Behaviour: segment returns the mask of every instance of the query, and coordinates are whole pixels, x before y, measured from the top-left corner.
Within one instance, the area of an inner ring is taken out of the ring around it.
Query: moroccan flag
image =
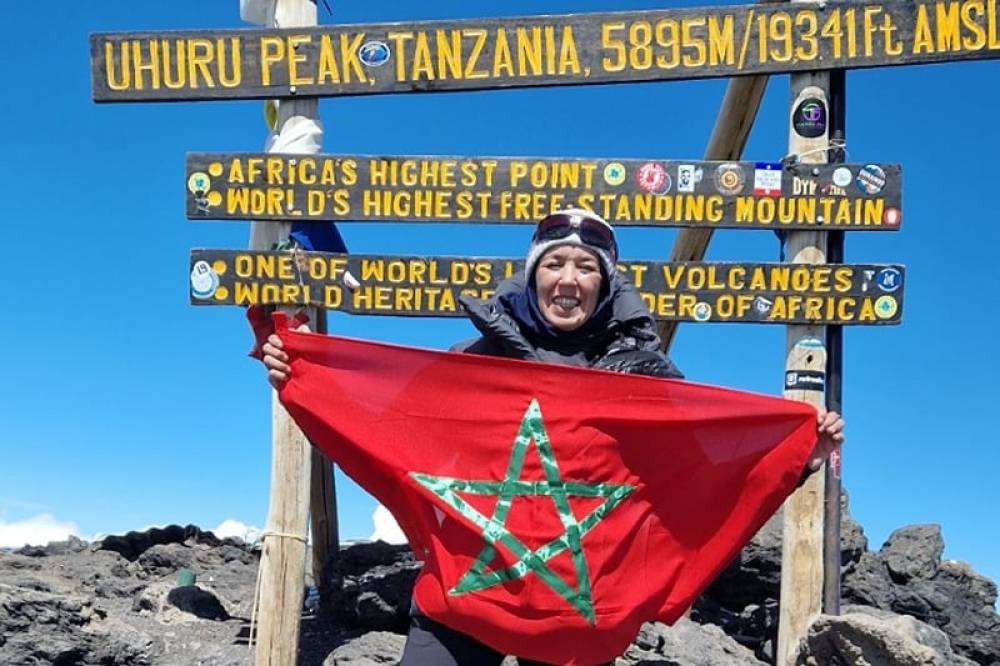
[[[676,621],[796,486],[815,441],[815,411],[802,403],[684,382],[499,358],[424,350],[284,330],[278,325],[293,371],[279,397],[310,440],[392,511],[424,567],[415,585],[415,603],[428,616],[506,653],[555,664],[584,665],[610,661],[627,647],[644,620]]]

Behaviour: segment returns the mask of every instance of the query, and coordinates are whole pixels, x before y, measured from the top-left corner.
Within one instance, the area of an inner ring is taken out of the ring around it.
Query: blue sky
[[[90,98],[88,36],[91,31],[240,27],[237,3],[107,2],[19,4],[9,7],[8,57],[0,60],[5,157],[0,162],[7,228],[6,269],[0,303],[7,316],[0,473],[0,535],[71,529],[86,537],[176,521],[212,527],[227,519],[263,526],[266,516],[270,465],[269,394],[261,367],[244,355],[251,340],[240,309],[191,307],[188,303],[188,250],[193,247],[243,248],[248,241],[248,223],[187,222],[183,210],[185,151],[259,151],[265,137],[261,102],[245,101],[97,106]],[[911,523],[941,523],[948,557],[966,561],[994,579],[1000,578],[997,468],[1000,458],[994,415],[1000,360],[988,345],[1000,321],[993,299],[999,286],[995,265],[1000,222],[996,209],[1000,62],[969,62],[849,73],[847,133],[850,161],[900,162],[904,169],[904,229],[898,234],[847,235],[848,262],[902,262],[909,266],[903,326],[850,329],[845,334],[845,482],[855,514],[876,549],[894,528]],[[726,82],[698,81],[322,100],[325,152],[700,158],[711,130]],[[694,380],[769,393],[781,391],[785,332],[780,326],[686,324],[672,350],[675,361]],[[364,252],[522,256],[527,243],[526,227],[342,224],[350,250]],[[334,16],[321,9],[323,23],[512,15],[665,6],[644,0],[614,6],[589,0],[359,3],[331,0]],[[464,321],[330,316],[331,332],[442,349],[474,332]],[[788,76],[773,77],[744,158],[776,161],[787,146]],[[717,232],[708,255],[713,260],[776,260],[778,243],[768,231]],[[374,501],[338,476],[341,530],[344,537],[368,537]],[[670,230],[625,229],[619,233],[623,257],[663,260],[675,237]]]

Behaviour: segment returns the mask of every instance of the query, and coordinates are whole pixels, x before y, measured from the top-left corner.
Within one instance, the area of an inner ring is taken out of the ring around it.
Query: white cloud
[[[376,508],[373,514],[374,532],[371,537],[372,540],[381,540],[391,544],[403,544],[407,543],[406,537],[400,528],[392,515],[383,505],[379,504]]]
[[[211,531],[220,539],[235,537],[242,539],[246,543],[252,543],[256,541],[261,533],[261,529],[253,526],[249,526],[239,521],[231,519],[226,519]]]
[[[79,534],[79,528],[75,523],[59,521],[50,513],[42,513],[19,521],[7,522],[0,518],[0,548],[19,548],[25,545],[45,545],[53,541],[64,541],[70,536]]]

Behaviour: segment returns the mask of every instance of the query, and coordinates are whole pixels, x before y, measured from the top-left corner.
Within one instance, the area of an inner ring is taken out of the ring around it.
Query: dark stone
[[[913,525],[894,530],[880,551],[885,562],[889,573],[893,580],[898,583],[905,583],[914,578],[929,579],[935,576],[939,568],[944,547],[940,526],[936,525]]]
[[[998,595],[996,585],[964,564],[955,562],[939,562],[943,544],[939,529],[935,526],[915,526],[897,530],[879,553],[865,553],[857,563],[849,568],[843,579],[843,597],[846,602],[869,606],[913,617],[943,630],[957,653],[984,665],[1000,664],[1000,618],[993,607]],[[907,553],[914,559],[911,563],[906,561]],[[890,570],[890,557],[895,569]]]
[[[841,560],[842,568],[858,561],[868,549],[868,540],[864,533],[862,526],[847,512],[845,506],[842,511],[841,518]]]
[[[137,561],[142,570],[149,574],[161,576],[173,573],[180,569],[193,566],[194,558],[190,548],[182,544],[172,543],[152,546],[140,555]]]
[[[354,544],[341,550],[338,557],[329,561],[322,574],[326,585],[320,588],[324,591],[320,601],[322,610],[348,626],[405,632],[407,625],[413,585],[422,565],[414,559],[408,546],[394,546],[381,542]]]
[[[863,607],[846,607],[840,616],[821,615],[810,627],[805,640],[801,645],[795,661],[797,666],[854,666],[860,664],[875,666],[974,666],[973,662],[955,654],[943,631],[910,617]]]
[[[13,554],[28,557],[44,557],[48,555],[45,547],[37,545],[25,545],[13,551]]]
[[[214,559],[222,561],[223,563],[238,562],[245,564],[252,564],[257,561],[253,554],[242,548],[231,545],[225,544],[209,552]]]
[[[177,587],[169,592],[166,599],[167,603],[183,611],[204,619],[215,620],[227,620],[230,616],[216,596],[211,592],[194,585]]]
[[[865,552],[858,561],[847,569],[842,577],[842,597],[844,602],[870,606],[879,608],[888,609],[892,602],[894,584],[890,578],[886,567],[881,557],[877,553]]]
[[[117,552],[130,561],[135,561],[147,550],[156,545],[162,545],[174,543],[192,545],[197,543],[215,547],[223,543],[211,531],[204,531],[193,525],[184,526],[172,525],[164,528],[154,528],[141,532],[132,531],[124,535],[113,535],[106,537],[96,545],[98,549]]]
[[[743,549],[737,557],[709,587],[705,593],[722,607],[737,613],[749,604],[759,604],[766,598],[776,599],[780,596],[782,525],[782,515],[780,511],[766,523]]]
[[[93,606],[91,600],[81,597],[47,593],[0,584],[0,643],[0,664],[117,664],[113,661],[99,662],[93,659],[94,648],[106,640],[99,633],[87,631],[92,619],[102,619],[107,616],[104,611]]]
[[[381,631],[373,631],[351,640],[336,648],[323,662],[323,666],[371,666],[390,665],[395,666],[400,660],[405,642],[405,637],[399,634]]]
[[[755,658],[751,651],[735,642],[718,627],[713,625],[702,625],[683,617],[672,626],[656,623],[645,623],[635,640],[618,661],[622,666],[639,666],[643,664],[657,664],[661,666],[763,666],[764,663]]]
[[[737,613],[719,608],[715,614],[704,614],[699,612],[705,596],[692,611],[690,618],[696,622],[716,624],[729,636],[742,645],[753,651],[757,659],[768,661],[773,659],[773,646],[777,640],[779,605],[777,599],[765,599],[762,604],[749,604]]]
[[[1000,665],[1000,615],[996,613],[997,588],[996,584],[973,570],[969,565],[959,562],[943,562],[933,582],[937,593],[933,596],[926,594],[934,604],[938,616],[947,617],[947,622],[939,625],[949,637],[956,651],[980,664],[991,666]]]
[[[758,532],[707,590],[706,594],[723,607],[738,613],[751,604],[762,606],[767,599],[777,600],[780,595],[781,569],[781,555],[783,531],[782,513],[780,509]],[[846,492],[842,496],[841,533],[841,563],[847,568],[861,560],[867,549],[867,540],[861,527],[849,514]]]

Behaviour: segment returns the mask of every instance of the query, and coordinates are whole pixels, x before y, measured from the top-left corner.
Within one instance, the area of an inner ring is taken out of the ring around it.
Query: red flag
[[[415,602],[424,614],[503,652],[555,664],[584,665],[610,661],[627,647],[644,620],[676,621],[795,487],[816,439],[815,411],[801,403],[685,382],[491,357],[431,351],[283,330],[278,326],[293,371],[279,397],[310,440],[393,512],[417,556],[426,562],[414,589]]]

